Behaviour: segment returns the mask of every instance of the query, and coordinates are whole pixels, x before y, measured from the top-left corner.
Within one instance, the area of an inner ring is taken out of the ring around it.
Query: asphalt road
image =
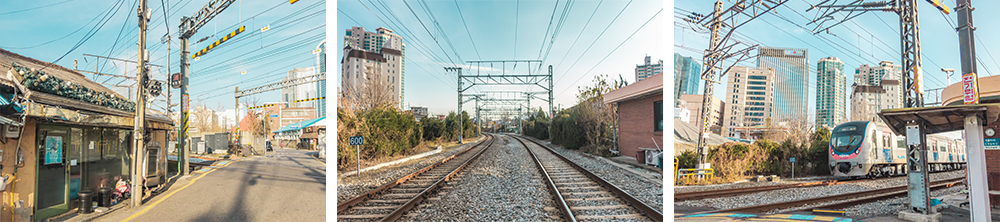
[[[196,180],[187,187],[164,199],[148,211],[130,221],[325,221],[326,177],[325,165],[311,156],[316,151],[278,150],[269,155],[244,159],[219,168]],[[174,184],[165,194],[169,193],[186,185],[186,184]],[[185,179],[192,180],[200,176],[200,173]],[[148,206],[155,203],[157,198],[144,204]]]

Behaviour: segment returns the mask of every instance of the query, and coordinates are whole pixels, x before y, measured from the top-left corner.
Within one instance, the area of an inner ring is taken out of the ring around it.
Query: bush
[[[552,128],[553,132],[553,143],[558,144],[568,149],[580,149],[584,144],[584,138],[575,118],[572,111],[568,110],[562,112],[554,119]]]
[[[437,140],[443,136],[446,131],[445,122],[436,118],[426,117],[420,120],[423,131],[423,139],[426,141],[430,141]]]
[[[685,169],[696,168],[697,162],[697,154],[692,150],[686,150],[688,151],[683,151],[680,156],[677,156],[678,162],[678,168],[683,169]]]
[[[404,153],[419,144],[422,136],[422,128],[412,115],[392,108],[377,108],[366,112],[362,111],[352,112],[338,108],[338,135],[337,147],[338,169],[356,165],[356,147],[349,144],[349,138],[353,136],[363,136],[366,144],[361,147],[361,158],[366,159],[389,156]]]

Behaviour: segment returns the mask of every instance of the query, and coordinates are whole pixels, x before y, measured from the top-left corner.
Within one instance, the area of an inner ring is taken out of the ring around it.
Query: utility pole
[[[971,222],[983,222],[991,220],[991,211],[988,194],[985,151],[982,143],[984,135],[982,131],[985,124],[974,114],[965,117],[966,129],[966,147],[968,155],[968,171],[969,191]],[[973,93],[975,97],[972,101],[964,100],[964,104],[978,104],[979,90],[976,61],[975,40],[972,11],[971,0],[957,0],[956,10],[958,15],[958,28],[960,49],[963,86],[966,86],[966,80],[972,80]]]
[[[464,90],[463,87],[462,72],[462,68],[458,67],[445,67],[444,69],[447,71],[457,71],[457,86],[458,98],[457,96],[458,106],[456,112],[457,117],[458,115],[458,143],[462,145],[462,138],[463,128],[462,130],[463,121],[461,117],[462,107],[462,94]]]
[[[181,114],[181,118],[180,147],[183,153],[178,158],[179,162],[182,162],[183,169],[179,170],[183,176],[190,174],[189,169],[189,153],[190,151],[188,138],[189,116],[189,95],[188,91],[189,75],[189,68],[188,57],[190,53],[188,49],[189,45],[189,39],[196,33],[199,28],[203,26],[210,20],[227,8],[227,7],[236,0],[210,0],[207,4],[197,11],[193,17],[182,17],[179,27],[179,37],[181,44],[180,64],[181,68]]]
[[[146,102],[145,95],[148,69],[146,67],[146,60],[148,59],[146,55],[146,33],[148,28],[149,12],[147,6],[147,0],[140,0],[138,11],[139,23],[140,31],[139,35],[138,60],[136,92],[136,102],[137,106],[135,114],[133,135],[134,139],[133,145],[132,172],[132,184],[130,202],[131,209],[138,209],[142,202],[143,191],[142,188],[144,176],[143,175],[145,164],[141,164],[145,161],[144,137],[145,132],[144,127],[145,106]]]
[[[751,58],[750,52],[759,46],[755,44],[731,53],[733,48],[742,43],[738,42],[731,44],[727,43],[737,28],[773,10],[789,0],[738,0],[730,8],[723,10],[723,4],[720,0],[715,3],[713,14],[709,16],[702,16],[698,14],[683,20],[707,28],[711,34],[709,48],[705,50],[703,61],[704,70],[701,78],[705,80],[705,88],[703,96],[702,122],[697,149],[699,169],[709,168],[706,163],[707,141],[710,133],[711,117],[711,100],[714,90],[714,84],[718,82],[715,77],[716,71],[722,71],[719,76],[720,80],[731,67],[722,70],[723,61],[739,55],[733,64]],[[721,33],[724,26],[727,30],[725,34]]]
[[[241,130],[239,126],[240,119],[239,118],[239,97],[235,95],[238,95],[240,90],[238,86],[235,87],[234,97],[235,104],[234,113],[234,117],[236,118],[237,124],[234,131],[236,139],[236,147],[237,151],[235,152],[242,152],[241,140],[240,135],[240,130]],[[249,124],[252,125],[252,122]],[[249,108],[249,103],[248,106]]]

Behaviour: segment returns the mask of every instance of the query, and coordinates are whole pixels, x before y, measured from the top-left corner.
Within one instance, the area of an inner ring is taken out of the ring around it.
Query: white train
[[[866,177],[872,178],[881,177],[887,177],[906,173],[906,140],[904,136],[895,134],[884,124],[871,121],[854,121],[839,125],[832,130],[829,149],[829,163],[832,176],[853,177],[851,178]],[[964,168],[966,162],[964,141],[937,135],[926,135],[927,159],[930,172],[950,171]]]

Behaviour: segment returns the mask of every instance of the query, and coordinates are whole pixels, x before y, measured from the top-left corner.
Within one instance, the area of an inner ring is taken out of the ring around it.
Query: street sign
[[[790,161],[791,163],[795,163],[796,158],[794,157],[790,157]]]
[[[354,136],[349,138],[350,144],[351,145],[363,145],[364,141],[362,136]]]
[[[964,104],[978,104],[979,102],[978,82],[976,73],[968,73],[962,75],[963,82],[963,86]]]
[[[1000,138],[984,138],[984,143],[985,149],[1000,149]]]

